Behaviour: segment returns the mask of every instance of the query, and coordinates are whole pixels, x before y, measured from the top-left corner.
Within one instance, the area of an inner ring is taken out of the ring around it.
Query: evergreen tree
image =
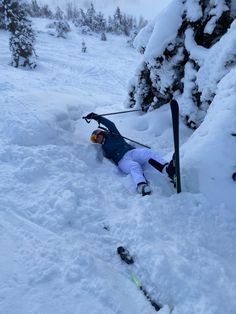
[[[139,31],[135,30],[133,31],[132,31],[129,38],[127,42],[130,47],[135,47],[133,46],[134,42],[134,41],[138,33],[138,32]]]
[[[4,1],[0,0],[0,29],[6,29],[5,15],[4,10],[3,2]]]
[[[77,27],[80,27],[81,31],[83,34],[87,34],[91,32],[91,28],[88,26],[88,22],[86,13],[81,9],[80,9],[79,13],[80,13],[79,15],[74,22]]]
[[[20,2],[16,0],[2,0],[3,4],[7,23],[7,29],[11,32],[10,41],[10,49],[12,53],[12,59],[11,64],[15,67],[23,66],[23,67],[27,66],[31,68],[36,68],[35,57],[35,52],[33,47],[35,40],[35,35],[30,21],[27,17],[25,11],[22,6]]]
[[[113,21],[111,16],[109,16],[108,19],[106,30],[108,32],[112,32],[113,30]]]
[[[70,20],[74,21],[79,17],[80,13],[78,8],[75,3],[76,2],[71,3],[73,2],[68,2],[66,5],[66,16],[68,20]]]
[[[94,18],[94,24],[93,22],[94,27],[94,31],[97,32],[104,32],[106,28],[106,21],[103,14],[100,11]]]
[[[95,27],[94,24],[96,13],[96,11],[95,11],[93,3],[90,3],[90,7],[87,9],[86,16],[86,25],[93,31]]]
[[[104,17],[104,15],[100,12],[97,14],[95,9],[93,3],[90,3],[90,5],[86,12],[83,11],[83,9],[78,10],[71,3],[67,3],[67,17],[72,20],[76,27],[80,27],[82,34],[87,34],[93,32],[99,33],[106,32],[111,32],[118,35],[125,34],[123,35],[129,36],[132,31],[137,28],[137,22],[132,16],[128,16],[124,14],[122,14],[119,7],[117,7],[113,17],[109,16],[107,21]],[[143,23],[144,25],[144,19],[142,19]]]
[[[181,18],[182,22],[178,29],[176,29],[176,37],[165,43],[165,45],[156,56],[149,60],[145,59],[136,76],[130,86],[129,95],[129,106],[139,105],[144,109],[151,107],[155,109],[168,102],[176,95],[182,94],[189,106],[187,110],[182,109],[182,113],[185,117],[188,125],[195,128],[201,123],[214,96],[214,92],[207,93],[203,96],[197,82],[197,76],[202,63],[190,53],[191,47],[187,46],[189,41],[195,41],[196,45],[205,49],[211,48],[226,32],[230,25],[233,19],[230,10],[231,0],[187,0],[183,1],[179,1],[177,5],[181,8],[182,12]],[[170,12],[170,17],[172,10],[168,11],[168,6],[165,12]],[[166,27],[168,28],[168,15],[167,17]],[[147,34],[150,30],[147,25]],[[148,38],[152,37],[149,32]],[[145,42],[140,39],[140,43]],[[191,86],[192,90],[188,87]]]
[[[57,20],[59,21],[55,21],[54,23],[57,34],[55,35],[58,37],[66,38],[68,32],[69,33],[71,31],[69,23],[65,20]]]
[[[138,26],[136,21],[135,19],[134,26],[135,30],[137,28],[140,30],[146,26],[147,24],[147,20],[145,20],[141,15],[139,19]]]
[[[57,6],[55,14],[55,16],[54,16],[56,20],[64,20],[64,13],[59,6]]]
[[[41,10],[37,2],[37,0],[31,0],[31,16],[34,17],[40,17],[41,15]]]
[[[55,15],[56,21],[53,22],[48,25],[48,28],[53,29],[56,31],[54,32],[50,32],[50,35],[56,36],[57,37],[66,38],[68,32],[69,33],[71,31],[69,23],[64,19],[64,12],[59,8],[61,7],[57,7]]]
[[[113,22],[112,29],[114,33],[119,35],[122,34],[123,30],[122,32],[122,16],[121,11],[119,7],[117,7],[113,17]]]
[[[53,14],[48,5],[43,5],[40,11],[41,11],[41,15],[42,17],[51,19],[53,18]]]

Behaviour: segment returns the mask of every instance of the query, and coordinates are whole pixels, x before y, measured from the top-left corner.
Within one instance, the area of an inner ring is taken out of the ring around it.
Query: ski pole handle
[[[89,123],[92,121],[85,117],[82,117],[83,120],[84,118],[86,122]]]

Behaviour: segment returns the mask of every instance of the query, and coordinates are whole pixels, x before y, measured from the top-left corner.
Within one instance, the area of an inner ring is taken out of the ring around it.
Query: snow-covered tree
[[[60,7],[58,6],[57,6],[55,14],[55,16],[54,16],[56,20],[64,20],[64,13]]]
[[[26,13],[20,1],[14,0],[4,0],[2,1],[4,8],[4,12],[6,20],[7,29],[11,32],[10,41],[10,49],[12,53],[12,59],[11,63],[15,68],[20,66],[25,67],[27,66],[31,68],[36,68],[35,56],[36,57],[34,49],[35,36],[34,32],[32,28],[31,21],[27,17]]]
[[[106,28],[106,21],[103,14],[100,11],[95,17],[94,24],[93,22],[94,27],[94,31],[97,32],[104,32]]]
[[[110,32],[114,34],[120,35],[124,35],[129,36],[132,31],[137,28],[137,24],[135,18],[131,16],[128,16],[122,13],[119,7],[117,7],[115,12],[113,16],[109,16],[107,20],[102,12],[97,13],[92,2],[86,12],[82,9],[79,10],[70,3],[67,6],[67,17],[72,20],[76,27],[78,27],[83,34],[87,34],[95,32],[95,33]],[[140,24],[144,25],[144,20],[142,17]]]
[[[66,38],[68,32],[69,33],[71,31],[69,23],[65,20],[57,20],[59,21],[55,21],[54,23],[56,31],[56,36],[59,37]]]
[[[0,0],[0,29],[6,29],[5,16],[4,11],[3,2],[4,1]]]
[[[53,14],[48,5],[46,4],[44,5],[43,5],[40,11],[41,11],[41,15],[42,17],[51,19],[53,18]]]
[[[64,17],[64,14],[62,10],[58,7],[57,6],[56,15],[55,13],[56,20],[48,25],[47,27],[51,29],[50,30],[49,34],[53,36],[64,38],[66,38],[67,35],[71,30],[70,26],[68,22]]]
[[[84,9],[80,9],[79,12],[79,13],[73,20],[73,24],[74,22],[75,26],[79,28],[82,34],[87,34],[91,32],[91,28],[88,26],[86,13],[82,10]]]
[[[113,16],[113,24],[112,26],[113,32],[119,35],[123,33],[122,26],[122,16],[121,11],[119,7],[117,7],[115,12]]]
[[[41,15],[41,10],[39,5],[37,1],[38,0],[31,0],[31,5],[30,3],[31,11],[31,16],[36,17],[42,16]]]
[[[93,3],[91,1],[90,6],[87,10],[86,15],[86,21],[88,28],[89,26],[92,31],[94,29],[94,25],[93,24],[95,19],[96,13]]]
[[[72,20],[72,21],[76,20],[80,13],[79,9],[75,3],[76,2],[68,2],[66,5],[66,16],[68,20]]]
[[[128,40],[127,41],[127,42],[130,47],[134,47],[134,41],[138,33],[138,30],[134,30],[130,35]]]
[[[111,15],[110,17],[109,15],[108,19],[106,31],[108,32],[112,32],[113,28],[113,23]]]
[[[140,30],[146,26],[147,24],[147,20],[145,20],[141,15],[139,18],[138,24],[136,21],[136,19],[134,23],[134,27],[136,30],[136,28]]]
[[[144,50],[144,58],[142,63],[137,71],[136,77],[130,82],[129,99],[129,105],[141,107],[147,109],[151,107],[155,109],[164,104],[169,102],[172,98],[181,95],[184,103],[181,107],[181,113],[186,119],[186,123],[190,126],[195,128],[201,123],[214,96],[214,88],[211,92],[205,93],[203,85],[202,87],[199,80],[204,57],[221,38],[227,31],[233,19],[230,10],[231,0],[173,0],[164,11],[163,11],[139,33],[134,42],[135,46],[139,51]],[[229,68],[235,63],[236,54],[232,54],[227,53],[226,62]]]

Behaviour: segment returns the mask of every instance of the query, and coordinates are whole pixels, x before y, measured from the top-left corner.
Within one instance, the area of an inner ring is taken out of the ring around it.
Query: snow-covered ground
[[[208,119],[202,129],[192,136],[192,131],[180,124],[183,165],[183,192],[177,195],[170,183],[153,169],[145,169],[153,190],[152,196],[142,197],[137,194],[130,178],[120,173],[116,167],[106,159],[102,159],[97,146],[89,142],[90,133],[98,125],[93,120],[89,125],[81,118],[90,112],[104,113],[124,110],[128,81],[133,75],[141,59],[140,55],[126,45],[126,38],[109,35],[107,42],[100,41],[99,37],[91,36],[83,37],[74,30],[66,40],[50,36],[45,27],[46,21],[37,18],[34,22],[38,30],[36,51],[39,56],[38,66],[34,72],[9,66],[8,34],[0,30],[0,177],[0,313],[9,314],[140,314],[156,313],[154,309],[130,280],[130,273],[135,272],[152,298],[173,308],[172,314],[234,314],[236,310],[236,247],[236,233],[235,194],[229,195],[228,190],[235,191],[235,184],[220,168],[221,162],[214,158],[214,153],[227,148],[225,159],[232,162],[236,152],[231,150],[223,135],[217,130],[209,137]],[[111,116],[123,135],[149,145],[168,160],[174,152],[169,108],[164,106],[160,109],[146,114],[133,113]],[[135,265],[122,264],[115,251],[118,245],[125,245],[135,254]],[[221,86],[225,92],[219,94],[212,109],[213,114],[220,119],[216,109],[217,105],[234,88],[224,81]],[[195,152],[197,145],[202,145],[207,167],[197,162],[204,157]],[[197,179],[199,172],[201,181],[205,171],[207,179],[203,189]],[[210,180],[207,172],[212,157],[211,172],[218,175]],[[81,51],[81,43],[84,38],[88,51],[85,55]],[[228,102],[223,102],[226,114],[231,112]],[[170,311],[166,305],[159,313],[166,314]],[[233,73],[229,73],[227,82],[234,81]],[[204,144],[209,143],[209,156]],[[214,146],[216,135],[219,139],[218,145]]]

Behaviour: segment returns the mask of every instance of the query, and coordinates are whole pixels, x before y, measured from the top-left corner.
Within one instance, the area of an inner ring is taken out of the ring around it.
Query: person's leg
[[[168,162],[161,157],[158,153],[154,152],[150,149],[144,148],[138,148],[133,150],[132,150],[130,154],[130,158],[135,161],[141,163],[139,164],[143,165],[147,163],[151,164],[154,168],[161,172],[162,172],[164,168],[168,163]]]
[[[143,174],[143,170],[140,164],[139,163],[124,157],[119,161],[118,165],[119,169],[123,172],[132,176],[132,178],[136,185],[140,184],[138,183],[146,182],[146,180]]]
[[[160,172],[163,172],[163,170],[168,164],[167,162],[163,164],[157,161],[156,159],[150,158],[148,161],[150,165],[154,167],[154,168]]]
[[[168,176],[171,180],[171,182],[174,182],[175,181],[174,176],[175,178],[175,170],[176,172],[175,165],[175,154],[173,154],[171,161],[170,161],[165,169],[167,174],[168,174]]]
[[[130,174],[137,187],[137,192],[144,196],[152,194],[151,193],[151,189],[148,184],[145,177],[144,176],[142,167],[140,163],[131,159],[132,155],[131,152],[133,151],[128,151],[124,156],[119,162],[118,165],[119,169],[125,173]]]

